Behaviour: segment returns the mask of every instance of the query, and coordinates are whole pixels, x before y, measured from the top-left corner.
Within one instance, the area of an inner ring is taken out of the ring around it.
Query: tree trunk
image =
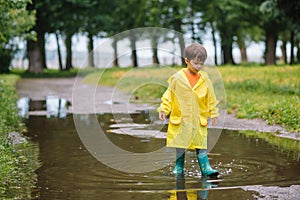
[[[153,64],[159,65],[160,63],[158,57],[158,44],[157,40],[158,40],[156,33],[153,33],[152,42],[152,53],[153,51],[152,60]]]
[[[38,2],[37,0],[33,0],[31,5],[26,9],[28,9],[33,11],[34,9],[36,12],[36,22],[34,28],[33,26],[33,30],[37,33],[37,45],[38,45],[41,56],[42,67],[43,69],[47,69],[46,60],[45,41],[45,35],[46,31],[43,24],[41,15],[42,11],[40,8],[36,9],[38,6],[37,7]]]
[[[137,60],[137,56],[136,43],[136,39],[134,31],[130,30],[130,44],[132,53],[131,55],[132,63],[133,67],[137,67],[138,65]]]
[[[43,65],[42,52],[38,44],[38,42],[30,40],[28,41],[27,42],[27,52],[29,63],[28,71],[35,74],[44,72],[43,71]]]
[[[71,70],[69,69],[73,68],[72,63],[72,48],[71,50],[72,46],[72,34],[67,34],[65,42],[66,48],[66,54],[67,52],[66,59],[66,70]]]
[[[177,17],[178,18],[175,18],[173,22],[174,30],[178,32],[177,34],[178,36],[181,53],[180,51],[181,61],[180,65],[184,65],[185,63],[184,58],[184,54],[185,44],[182,32],[182,26],[181,28],[182,23],[181,19]],[[180,15],[179,9],[178,5],[177,5],[173,7],[173,10],[174,16]]]
[[[89,38],[88,47],[88,63],[89,67],[95,67],[94,60],[94,53],[93,49],[94,49],[93,39],[93,35],[89,34],[88,35],[88,40]]]
[[[34,73],[42,73],[44,68],[45,69],[46,69],[45,48],[45,34],[41,29],[40,30],[38,25],[40,22],[38,17],[37,19],[37,24],[33,29],[37,34],[37,41],[35,41],[31,40],[27,41],[27,54],[29,62],[29,64],[28,71]]]
[[[239,44],[239,47],[241,55],[241,63],[247,63],[248,61],[247,52],[246,48],[244,44]]]
[[[112,46],[114,50],[114,67],[119,67],[118,57],[117,44],[118,41],[115,37],[113,40]]]
[[[193,41],[197,41],[198,39],[199,43],[202,43],[201,38],[199,38],[195,31],[194,25],[195,27],[196,23],[193,21],[195,20],[191,20],[191,29],[192,37],[191,37]],[[195,12],[194,14],[194,9],[190,9],[189,17],[192,19],[194,18]],[[188,0],[188,5],[189,3],[188,7],[192,8],[193,7],[195,3],[194,0],[190,0],[189,2]]]
[[[222,44],[221,45],[222,59],[222,64],[224,65],[229,63],[229,58],[228,49],[226,45]]]
[[[196,35],[194,26],[195,24],[192,20],[191,25],[191,29],[192,37],[191,37],[193,41],[195,41],[199,39]],[[200,40],[199,42],[201,42]]]
[[[295,32],[293,31],[291,31],[290,39],[291,41],[290,40],[291,44],[291,52],[290,61],[290,65],[293,65],[294,63],[294,43],[295,45],[294,40],[294,36]]]
[[[179,43],[181,51],[181,65],[184,65],[185,61],[184,60],[184,54],[185,44],[183,36],[183,34],[181,34],[177,37],[179,37]]]
[[[297,49],[296,58],[297,56],[297,62],[300,63],[300,46],[298,42],[296,47]]]
[[[59,41],[59,37],[58,33],[55,33],[57,45],[57,52],[58,54],[59,68],[61,72],[63,69],[62,59],[60,46]]]
[[[224,42],[221,46],[221,50],[223,55],[222,59],[223,58],[222,64],[232,64],[234,65],[235,63],[233,59],[232,50],[232,42],[228,43],[227,41],[225,44]]]
[[[175,56],[176,48],[175,37],[173,37],[172,40],[173,47],[172,54],[172,66],[175,66],[176,62],[176,54]]]
[[[214,57],[215,65],[218,65],[217,54],[217,43],[215,33],[215,28],[213,24],[213,22],[210,22],[211,27],[212,29],[212,33],[211,31],[212,35],[214,48]]]
[[[267,32],[266,37],[266,47],[265,60],[265,64],[268,65],[275,65],[276,63],[276,49],[277,37],[276,33],[272,32]]]
[[[45,33],[40,31],[39,31],[37,35],[38,39],[38,44],[41,50],[42,56],[42,61],[43,69],[47,69],[46,58],[45,43]]]
[[[230,59],[232,64],[235,65],[236,65],[236,64],[233,58],[233,43],[231,39],[230,50]]]
[[[282,57],[280,58],[285,62],[283,63],[288,64],[287,57],[287,53],[286,48],[287,42],[285,41],[281,41],[283,42],[281,46]]]
[[[235,63],[233,59],[232,50],[233,40],[233,36],[229,33],[228,32],[230,31],[222,30],[224,31],[220,32],[221,42],[221,48],[222,60],[222,64],[232,64],[234,65]]]

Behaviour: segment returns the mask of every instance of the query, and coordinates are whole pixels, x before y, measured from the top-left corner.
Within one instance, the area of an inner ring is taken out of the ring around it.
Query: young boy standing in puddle
[[[174,74],[168,79],[169,87],[163,95],[161,104],[158,110],[160,120],[166,120],[166,115],[170,115],[167,136],[167,147],[176,148],[176,164],[173,172],[176,174],[182,174],[184,169],[185,155],[186,149],[196,150],[197,158],[200,168],[202,176],[218,176],[218,171],[211,168],[207,154],[207,133],[208,117],[210,117],[214,127],[217,123],[218,111],[216,98],[211,80],[209,78],[206,72],[202,71],[204,63],[207,58],[207,53],[205,48],[201,45],[197,43],[193,43],[185,48],[184,55],[184,59],[187,67]]]

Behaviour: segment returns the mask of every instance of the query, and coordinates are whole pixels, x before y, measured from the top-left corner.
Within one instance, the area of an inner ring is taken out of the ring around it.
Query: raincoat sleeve
[[[208,114],[210,118],[214,118],[219,116],[219,112],[217,111],[219,111],[218,106],[217,108],[218,100],[216,98],[212,82],[209,78],[208,80]]]
[[[173,95],[172,89],[174,86],[174,82],[172,77],[171,76],[168,80],[169,85],[167,89],[163,95],[161,99],[161,103],[159,108],[156,110],[159,112],[165,112],[166,115],[170,114],[172,105]]]

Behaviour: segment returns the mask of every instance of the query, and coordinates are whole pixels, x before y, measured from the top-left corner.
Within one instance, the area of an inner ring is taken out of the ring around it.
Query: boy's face
[[[193,73],[197,73],[201,70],[203,69],[204,65],[204,61],[202,61],[198,59],[194,59],[188,60],[186,57],[185,60],[186,65],[187,63],[187,68]]]

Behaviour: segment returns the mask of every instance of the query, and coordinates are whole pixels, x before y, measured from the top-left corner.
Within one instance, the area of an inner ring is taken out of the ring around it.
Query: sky
[[[260,44],[252,43],[247,50],[250,61],[262,61],[260,57],[262,56],[264,49],[264,44],[262,43]],[[111,40],[105,38],[100,39],[96,39],[94,42],[94,46],[96,50],[102,53],[106,53],[113,54],[113,49],[111,45]],[[87,43],[88,41],[86,37],[82,35],[75,35],[72,40],[73,47],[73,51],[83,52],[87,52]],[[150,41],[148,40],[137,41],[138,56],[142,58],[151,58],[152,54],[150,49],[146,50],[150,45]],[[174,51],[174,45],[169,42],[168,43],[160,44],[159,55],[162,57],[170,55],[169,50],[170,52]],[[118,43],[118,54],[123,55],[131,52],[130,50],[129,41],[126,39]],[[214,58],[214,49],[212,40],[209,38],[203,40],[203,45],[207,50],[209,57]],[[48,50],[56,50],[57,48],[55,37],[53,34],[48,36],[46,48]],[[234,48],[233,53],[236,61],[240,59],[240,53],[238,48]],[[179,54],[179,46],[175,46],[177,54]],[[220,48],[218,45],[218,54],[220,54]],[[61,46],[63,46],[63,41],[60,41]],[[65,52],[64,48],[63,49]]]
[[[109,63],[113,63],[113,49],[111,43],[112,40],[108,38],[98,38],[94,40],[94,45],[95,63],[97,67],[106,67]],[[87,63],[87,43],[88,41],[86,35],[78,34],[72,37],[73,61],[74,66],[81,67],[86,67]],[[180,57],[180,50],[179,45],[174,46],[174,44],[170,42],[164,42],[159,44],[158,55],[162,64],[172,64],[173,59],[179,63]],[[152,54],[150,41],[146,39],[141,39],[136,43],[139,62],[139,65],[151,65],[152,61]],[[57,46],[55,36],[54,34],[46,34],[46,52],[51,52],[51,55],[47,55],[47,64],[52,68],[58,68],[57,53]],[[118,43],[118,54],[120,58],[120,65],[125,67],[131,65],[130,55],[131,55],[130,43],[128,39],[124,39]],[[247,51],[249,62],[263,62],[264,42],[256,43],[253,42],[248,46]],[[207,49],[208,54],[207,65],[214,65],[214,49],[211,36],[206,34],[202,39],[203,43],[202,45]],[[234,45],[233,52],[234,60],[238,63],[240,60],[240,50]],[[18,66],[23,65],[24,69],[29,61],[22,62],[19,60],[15,60],[12,65]],[[63,56],[65,56],[65,49],[63,40],[60,38],[60,44]],[[276,55],[281,57],[280,40],[277,44]],[[220,46],[218,42],[217,50],[218,56],[218,62],[220,65]],[[287,50],[288,58],[290,54],[290,46],[288,43]],[[186,45],[192,42],[192,41],[186,38]],[[25,44],[20,43],[20,47],[24,49]],[[174,51],[177,56],[173,57]]]

